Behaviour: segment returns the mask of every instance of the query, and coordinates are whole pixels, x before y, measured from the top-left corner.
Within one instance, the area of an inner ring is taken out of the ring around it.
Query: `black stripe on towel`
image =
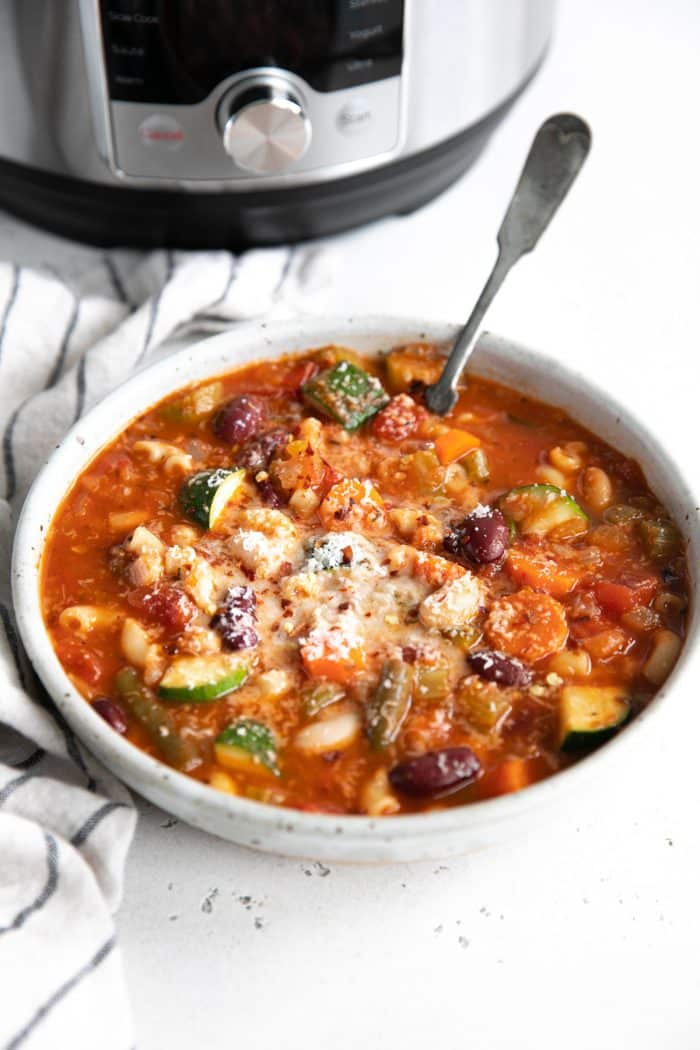
[[[114,811],[123,808],[128,808],[125,803],[112,801],[106,803],[93,813],[73,836],[70,841],[73,846],[78,847],[84,843],[95,828],[108,816]]]
[[[20,281],[20,269],[17,265],[13,265],[13,279],[9,295],[6,302],[0,321],[0,358],[2,355],[3,345],[11,312],[16,301],[19,289]]]
[[[81,983],[83,979],[96,969],[112,951],[115,946],[115,937],[111,936],[85,965],[55,991],[51,997],[42,1004],[23,1028],[7,1043],[5,1050],[15,1050],[23,1044],[36,1027],[66,995]]]
[[[125,304],[133,311],[135,306],[127,291],[114,259],[108,255],[103,256],[103,264],[108,275],[113,288],[119,301]]]
[[[80,300],[76,297],[73,302],[73,306],[63,338],[59,347],[57,357],[46,384],[45,389],[48,389],[55,385],[61,375],[67,354],[71,339],[77,323],[80,309]]]
[[[34,901],[19,912],[10,924],[0,928],[0,935],[21,928],[30,916],[40,910],[54,894],[58,884],[58,850],[56,841],[52,835],[44,832],[44,837],[47,850],[47,866],[48,870],[46,883]]]
[[[74,419],[75,422],[80,418],[83,412],[85,402],[86,380],[87,352],[81,359],[76,370],[76,405]]]
[[[28,770],[32,768],[36,765],[45,757],[46,753],[43,748],[37,748],[23,759],[15,763],[11,764],[13,768]]]
[[[32,779],[34,775],[30,770],[25,772],[9,781],[0,789],[0,806],[20,787],[25,783]]]
[[[151,301],[150,314],[142,347],[134,363],[134,368],[137,368],[141,362],[146,356],[149,350],[155,329],[160,307],[163,297],[172,277],[174,270],[174,257],[172,251],[166,252],[166,263],[164,283],[157,295]]]
[[[2,445],[6,482],[6,497],[9,501],[16,494],[16,474],[13,443],[15,426],[24,407],[32,400],[34,395],[30,395],[16,408],[9,418],[3,434]],[[73,306],[55,361],[44,388],[48,389],[53,386],[60,376],[73,332],[77,323],[80,305],[78,299],[74,297]]]
[[[208,309],[212,309],[224,302],[227,298],[236,277],[238,269],[238,261],[235,255],[231,255],[229,261],[229,267],[226,282],[223,291],[220,296],[209,305]]]
[[[280,296],[284,285],[290,273],[294,259],[297,257],[298,247],[288,249],[287,257],[281,271],[280,276],[272,294],[273,298],[276,299]]]
[[[2,448],[4,462],[6,490],[5,497],[8,501],[12,499],[16,493],[17,483],[14,459],[13,442],[14,430],[19,416],[25,401],[14,410],[10,417],[3,433]]]
[[[0,616],[6,637],[12,653],[22,687],[26,689],[26,678],[24,668],[22,662],[20,644],[9,610],[4,603],[0,603]]]

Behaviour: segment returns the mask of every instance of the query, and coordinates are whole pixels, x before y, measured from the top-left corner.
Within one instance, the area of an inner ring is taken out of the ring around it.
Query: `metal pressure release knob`
[[[265,79],[240,84],[234,94],[225,99],[219,112],[224,147],[239,168],[254,173],[264,175],[282,173],[305,154],[311,141],[311,125],[300,102],[288,88],[285,82]]]

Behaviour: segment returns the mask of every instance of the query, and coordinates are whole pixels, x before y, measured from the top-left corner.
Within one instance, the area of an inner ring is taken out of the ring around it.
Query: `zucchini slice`
[[[582,532],[589,518],[576,501],[565,490],[549,484],[534,484],[513,488],[500,500],[500,507],[509,522],[513,522],[520,533],[544,536],[556,527],[570,521],[578,519],[582,526]]]
[[[230,470],[220,468],[213,470],[205,470],[191,476],[183,485],[179,494],[179,501],[186,514],[193,520],[208,529],[214,528],[221,517],[225,509],[234,498],[242,494],[242,487],[245,476],[245,469]]]
[[[322,372],[303,385],[302,392],[307,403],[340,424],[348,431],[354,431],[373,416],[389,402],[389,397],[378,379],[349,361],[342,360],[334,366]]]
[[[559,717],[559,745],[562,750],[572,750],[597,744],[609,738],[626,720],[630,713],[630,704],[625,690],[618,687],[599,687],[565,686],[561,691]]]
[[[279,771],[277,764],[277,745],[272,731],[263,723],[250,719],[242,718],[227,726],[215,740],[215,751],[216,761],[227,769],[247,771],[260,771],[260,765],[278,777]]]
[[[243,685],[250,673],[249,663],[238,656],[226,654],[214,654],[203,656],[185,656],[174,659],[162,677],[159,687],[159,695],[166,700],[184,703],[195,702],[210,702],[235,691]]]

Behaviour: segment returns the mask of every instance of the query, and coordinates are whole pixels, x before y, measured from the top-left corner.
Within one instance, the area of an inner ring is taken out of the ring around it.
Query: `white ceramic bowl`
[[[12,566],[14,603],[21,636],[36,670],[72,729],[108,768],[146,798],[188,822],[238,844],[282,854],[333,860],[400,860],[444,857],[484,847],[522,832],[557,806],[569,805],[632,755],[641,735],[667,720],[695,658],[699,619],[692,609],[686,645],[671,677],[648,708],[616,738],[573,767],[519,793],[429,814],[379,818],[314,814],[267,805],[218,792],[160,763],[115,733],[80,696],[61,667],[44,628],[39,598],[39,571],[43,546],[58,503],[84,466],[138,414],[187,383],[225,372],[246,362],[335,343],[370,352],[421,339],[450,344],[458,326],[389,318],[305,319],[269,324],[251,323],[192,346],[138,374],[102,401],[67,434],[38,476],[25,503],[17,529]],[[700,535],[697,505],[673,464],[643,425],[601,390],[560,363],[488,334],[480,342],[469,367],[477,374],[503,382],[528,394],[559,406],[606,441],[641,462],[650,485],[685,531],[695,594]]]

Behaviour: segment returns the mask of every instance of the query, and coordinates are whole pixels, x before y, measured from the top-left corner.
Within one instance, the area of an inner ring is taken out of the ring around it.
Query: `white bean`
[[[345,748],[359,735],[361,724],[359,715],[356,710],[348,710],[340,714],[322,721],[317,721],[303,728],[297,735],[294,742],[296,747],[300,750],[310,754],[320,754],[327,751]]]
[[[125,658],[131,665],[141,668],[145,667],[151,646],[150,637],[138,621],[128,617],[124,622],[122,629],[120,641],[122,652]]]
[[[596,514],[601,514],[613,503],[614,495],[612,482],[607,473],[600,468],[593,466],[586,469],[581,476],[581,490],[585,502]]]
[[[546,464],[539,464],[535,469],[534,474],[539,482],[552,485],[558,488],[566,490],[567,484],[567,480],[565,476],[561,471],[550,465]]]
[[[643,667],[644,676],[655,685],[661,685],[669,675],[678,657],[682,645],[680,637],[670,630],[661,629],[654,634],[650,653]]]
[[[78,605],[65,608],[59,616],[59,624],[64,628],[75,631],[81,634],[85,634],[95,629],[112,627],[122,618],[122,614],[101,606],[85,605]]]

